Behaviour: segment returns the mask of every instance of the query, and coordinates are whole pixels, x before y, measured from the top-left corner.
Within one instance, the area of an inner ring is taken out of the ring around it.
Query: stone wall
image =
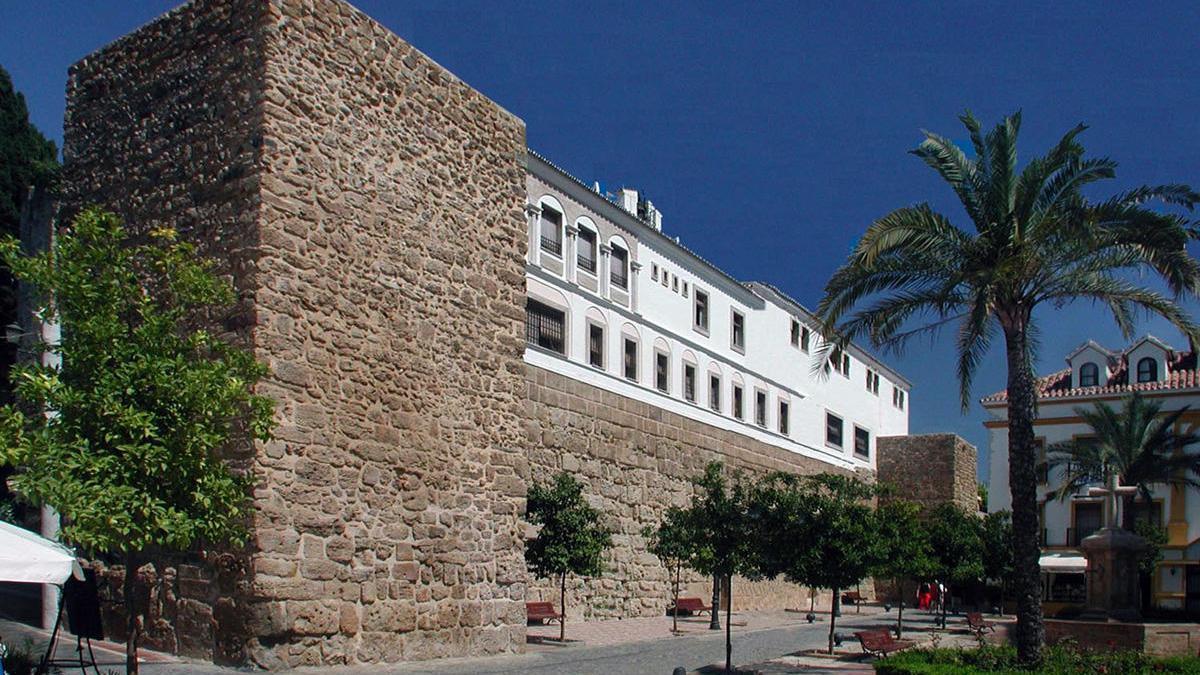
[[[251,341],[258,251],[258,222],[264,60],[262,30],[266,18],[259,3],[216,0],[185,5],[77,63],[70,69],[64,130],[64,218],[93,203],[120,214],[135,233],[162,226],[174,227],[220,261],[221,271],[232,278],[242,303],[223,325],[245,344]],[[145,646],[227,662],[244,661],[246,597],[245,556],[228,563],[218,583],[219,570],[208,562],[214,555],[195,551],[191,556],[162,558],[145,568],[136,603],[146,617]],[[101,588],[107,634],[124,639],[124,608],[118,588]],[[242,471],[253,466],[254,448],[247,444],[231,449],[230,460]],[[96,561],[100,579],[119,582],[124,568],[108,568]]]
[[[915,502],[925,509],[947,502],[953,503],[970,513],[978,511],[978,497],[976,471],[977,449],[956,434],[928,434],[898,437],[882,437],[877,439],[877,462],[878,480],[895,488],[890,497]]]
[[[520,422],[524,389],[521,331],[525,137],[522,123],[358,11],[336,0],[198,0],[129,35],[72,67],[64,150],[71,210],[95,201],[118,213],[138,230],[170,224],[222,261],[244,304],[227,323],[272,369],[260,391],[277,399],[277,440],[240,449],[231,459],[258,477],[248,553],[218,568],[198,552],[186,567],[162,558],[142,593],[162,630],[152,646],[227,662],[250,662],[270,668],[307,664],[391,661],[522,650],[524,643],[524,567],[519,515],[524,507],[526,463]]]
[[[780,470],[803,475],[833,470],[831,466],[725,430],[718,429],[534,366],[528,366],[525,432],[532,477],[544,479],[560,471],[568,471],[583,482],[590,502],[604,513],[615,532],[603,575],[592,580],[568,579],[567,610],[568,618],[617,618],[663,615],[670,599],[670,586],[665,567],[646,549],[642,528],[658,524],[667,506],[686,506],[692,497],[692,478],[702,473],[706,463],[715,459],[753,475]],[[732,597],[734,610],[809,608],[809,594],[805,588],[780,580],[751,582],[735,579]],[[558,588],[548,579],[530,579],[529,599],[558,600]],[[684,595],[711,598],[711,582],[694,574],[687,578]],[[828,592],[818,596],[819,605],[828,605]]]

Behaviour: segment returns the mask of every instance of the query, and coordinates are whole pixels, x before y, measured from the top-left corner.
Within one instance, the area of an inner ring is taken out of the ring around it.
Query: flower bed
[[[980,648],[956,649],[909,650],[875,662],[875,672],[886,675],[1003,675],[1032,672],[1018,668],[1015,649],[1008,646],[998,647],[986,646]],[[1050,647],[1046,649],[1043,667],[1035,672],[1048,675],[1093,674],[1183,673],[1200,675],[1200,657],[1151,657],[1139,652],[1127,651],[1097,652],[1076,650],[1065,647]]]

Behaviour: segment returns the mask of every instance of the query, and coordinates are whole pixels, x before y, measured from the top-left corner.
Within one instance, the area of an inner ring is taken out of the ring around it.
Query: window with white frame
[[[755,390],[755,421],[758,426],[763,427],[767,427],[767,392],[760,390]]]
[[[843,447],[843,421],[841,417],[827,412],[826,419],[826,444],[839,448]]]
[[[638,381],[638,342],[631,338],[627,337],[624,339],[623,352],[623,374],[626,379],[634,381]]]
[[[592,274],[596,274],[597,256],[597,238],[596,233],[588,229],[580,227],[578,234],[578,240],[577,263],[579,268]]]
[[[532,299],[528,297],[526,312],[526,339],[529,344],[565,355],[565,315],[563,311]]]
[[[735,309],[731,311],[731,347],[737,351],[744,353],[745,347],[745,316]]]
[[[708,293],[697,288],[694,294],[694,321],[693,325],[696,330],[707,333],[709,329],[709,298]]]
[[[893,405],[897,408],[903,410],[905,406],[905,392],[897,386],[893,386]]]
[[[811,336],[809,329],[806,327],[801,327],[800,346],[803,352],[809,353]]]
[[[600,369],[604,367],[604,328],[596,323],[589,324],[588,352],[589,364]]]
[[[722,384],[720,376],[714,374],[710,374],[709,389],[709,405],[710,409],[717,412],[721,412],[721,392]]]
[[[666,353],[659,351],[655,351],[655,385],[658,390],[664,393],[669,393],[669,357]]]
[[[685,362],[683,370],[683,391],[685,400],[695,403],[696,399],[696,366]]]
[[[796,347],[800,347],[801,331],[801,324],[796,320],[792,318],[790,326],[790,338],[792,346]]]
[[[790,407],[787,401],[782,400],[779,401],[778,422],[778,428],[780,433],[788,436],[790,427]]]
[[[540,225],[540,245],[542,250],[557,256],[562,257],[562,213],[544,204],[541,208]]]
[[[1079,387],[1093,387],[1098,385],[1099,379],[1099,371],[1098,367],[1095,363],[1089,362],[1082,365],[1080,369],[1080,378]]]
[[[864,458],[869,458],[870,454],[870,432],[860,427],[855,426],[854,454]]]
[[[866,372],[866,387],[867,391],[875,395],[878,395],[880,382],[879,374],[873,370],[867,369]]]
[[[735,383],[732,388],[732,411],[735,418],[739,420],[744,420],[744,391],[742,386]]]
[[[1158,380],[1158,363],[1153,357],[1144,357],[1137,362],[1137,383],[1154,382]]]
[[[625,249],[613,244],[611,254],[611,267],[610,280],[613,286],[622,289],[628,289],[628,270],[629,254]]]

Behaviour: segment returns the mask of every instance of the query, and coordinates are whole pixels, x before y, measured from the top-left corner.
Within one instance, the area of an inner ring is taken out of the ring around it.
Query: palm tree
[[[1077,138],[1085,126],[1074,127],[1048,152],[1018,169],[1016,146],[1021,114],[1010,115],[985,135],[969,111],[960,117],[970,135],[973,157],[946,138],[930,132],[913,153],[938,172],[956,194],[974,228],[962,229],[924,203],[898,209],[872,223],[849,257],[828,282],[818,311],[829,339],[819,351],[821,365],[829,351],[863,336],[882,349],[898,350],[913,337],[934,334],[952,324],[956,330],[957,368],[963,410],[968,409],[973,376],[997,335],[1003,335],[1008,367],[1007,388],[1013,527],[1018,619],[1015,641],[1023,664],[1038,665],[1044,635],[1040,602],[1038,529],[1033,422],[1036,414],[1033,364],[1036,348],[1035,310],[1047,304],[1056,308],[1081,298],[1108,309],[1125,336],[1132,337],[1135,312],[1143,310],[1166,318],[1192,340],[1198,329],[1177,302],[1200,287],[1200,266],[1184,250],[1193,233],[1185,219],[1143,207],[1151,199],[1192,209],[1200,195],[1184,184],[1136,188],[1095,203],[1080,193],[1085,186],[1115,176],[1116,163],[1106,158],[1086,158]],[[1162,279],[1169,293],[1162,293],[1138,283],[1137,273],[1145,270]]]
[[[1200,442],[1200,436],[1192,431],[1176,432],[1176,424],[1187,410],[1187,406],[1160,417],[1162,403],[1145,399],[1135,392],[1119,411],[1100,401],[1092,408],[1075,407],[1075,412],[1094,431],[1094,436],[1055,444],[1047,448],[1048,468],[1063,468],[1063,480],[1054,494],[1059,499],[1064,499],[1099,480],[1113,490],[1119,481],[1124,486],[1136,487],[1138,495],[1148,504],[1152,501],[1151,486],[1158,485],[1200,487],[1200,453],[1186,451],[1186,447]]]

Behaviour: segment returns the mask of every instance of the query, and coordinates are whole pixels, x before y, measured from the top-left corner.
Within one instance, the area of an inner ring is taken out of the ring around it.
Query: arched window
[[[1157,363],[1152,357],[1144,357],[1137,362],[1137,383],[1150,382],[1154,382],[1158,380]]]
[[[1098,366],[1094,363],[1089,362],[1082,365],[1080,369],[1079,386],[1084,387],[1091,387],[1098,386]]]

